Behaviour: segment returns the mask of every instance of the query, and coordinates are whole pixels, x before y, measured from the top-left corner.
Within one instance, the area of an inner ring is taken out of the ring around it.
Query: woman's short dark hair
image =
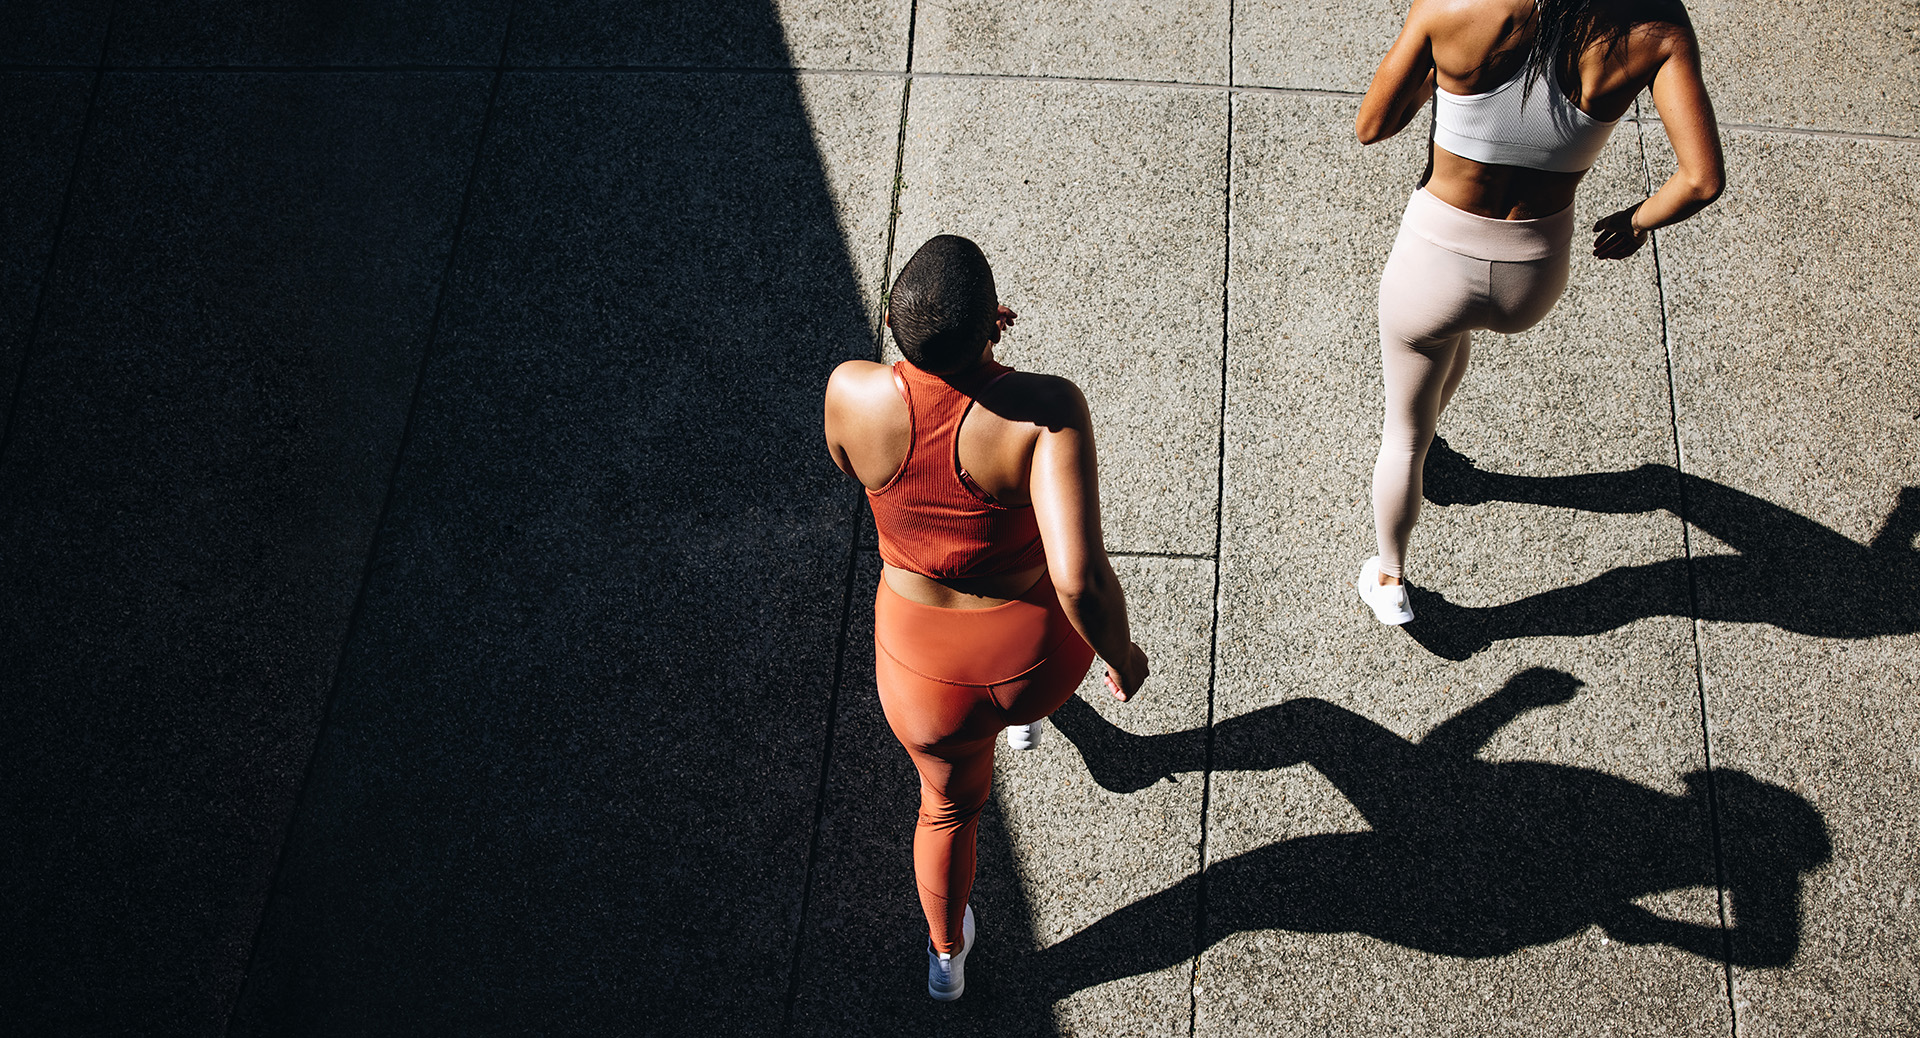
[[[941,234],[922,245],[897,275],[888,298],[889,323],[896,343],[910,362],[925,371],[944,374],[968,365],[986,343],[996,337],[998,299],[991,269],[980,247],[967,238]]]

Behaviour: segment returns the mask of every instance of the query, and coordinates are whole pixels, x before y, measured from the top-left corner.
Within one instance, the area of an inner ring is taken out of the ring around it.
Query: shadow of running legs
[[[1416,618],[1407,633],[1438,656],[1463,660],[1495,641],[1541,636],[1577,636],[1603,632],[1651,616],[1692,616],[1702,619],[1766,624],[1817,637],[1860,638],[1920,631],[1920,601],[1910,591],[1920,584],[1920,557],[1912,543],[1920,527],[1920,487],[1905,487],[1874,540],[1864,545],[1785,508],[1714,481],[1683,474],[1668,465],[1649,465],[1628,471],[1553,477],[1528,477],[1485,471],[1438,439],[1427,457],[1426,496],[1437,504],[1458,505],[1498,500],[1610,514],[1667,510],[1736,550],[1738,554],[1711,554],[1612,569],[1587,581],[1490,607],[1459,606],[1429,588],[1412,589]]]
[[[1798,947],[1800,874],[1831,856],[1825,824],[1814,807],[1791,792],[1735,771],[1715,771],[1727,836],[1727,884],[1738,922],[1730,931],[1662,918],[1634,903],[1650,893],[1716,885],[1707,774],[1684,775],[1685,793],[1671,794],[1598,771],[1536,761],[1488,762],[1476,754],[1520,713],[1570,702],[1582,683],[1564,672],[1537,667],[1514,676],[1499,692],[1448,719],[1415,743],[1343,707],[1317,699],[1297,699],[1217,725],[1215,766],[1267,769],[1303,761],[1322,773],[1365,817],[1369,831],[1310,835],[1277,842],[1211,865],[1207,872],[1122,909],[1040,953],[1036,964],[1055,998],[1114,979],[1169,967],[1235,933],[1263,929],[1360,933],[1428,953],[1471,958],[1498,956],[1567,937],[1595,924],[1622,942],[1664,944],[1700,956],[1751,966],[1790,963]],[[1085,756],[1095,777],[1164,775],[1194,768],[1190,733],[1153,737],[1127,736],[1084,707],[1060,728]],[[1198,937],[1167,924],[1169,908],[1191,903],[1205,883],[1207,915]]]

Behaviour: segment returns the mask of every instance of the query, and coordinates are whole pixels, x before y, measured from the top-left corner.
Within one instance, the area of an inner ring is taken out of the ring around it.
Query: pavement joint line
[[[806,68],[758,66],[609,64],[595,65],[526,64],[505,66],[510,74],[752,75],[829,76],[904,79],[966,80],[1071,84],[1112,87],[1138,87],[1237,94],[1360,99],[1365,92],[1346,89],[1116,78],[1002,73],[936,72],[858,68]],[[356,65],[106,64],[106,72],[149,74],[321,74],[493,72],[496,66],[467,64],[360,64]],[[1757,123],[1720,121],[1721,130],[1910,144],[1920,144],[1920,135],[1815,127],[1796,127]],[[0,63],[0,74],[19,74],[96,71],[100,66],[60,64]],[[1656,112],[1625,116],[1621,122],[1662,122]]]
[[[330,722],[344,679],[350,651],[366,614],[368,590],[386,533],[408,447],[414,431],[464,234],[470,219],[476,185],[506,68],[516,3],[510,4],[502,37],[500,62],[494,73],[449,242],[447,256],[416,372],[416,377],[379,510],[368,543],[367,552],[316,726],[312,746],[282,832],[278,851],[262,898],[245,965],[228,1008],[224,1034],[232,1038],[246,992],[258,966],[272,903],[288,865],[295,828],[306,804]]]
[[[1209,662],[1198,842],[1196,848],[1196,875],[1192,955],[1189,967],[1189,1038],[1197,1033],[1198,1001],[1201,993],[1198,969],[1206,948],[1208,844],[1212,773],[1215,749],[1215,712],[1218,676],[1222,567],[1220,560],[1223,548],[1225,501],[1231,326],[1233,156],[1233,116],[1236,100],[1230,91],[1226,99],[1226,130],[1223,154],[1223,249],[1222,254],[1219,425],[1216,453],[1216,513],[1209,641]],[[1230,84],[1233,72],[1234,20],[1233,0],[1229,0],[1227,69]]]
[[[1199,561],[1214,561],[1217,556],[1210,554],[1156,551],[1148,550],[1110,550],[1107,555],[1116,558],[1144,558]]]
[[[845,678],[845,665],[860,552],[857,535],[849,543],[843,584],[843,591],[823,728],[819,775],[808,847],[803,869],[801,891],[794,918],[794,928],[780,1034],[791,1034],[793,1013],[799,990],[799,972],[802,956],[830,780],[840,692]],[[858,495],[850,495],[848,500],[856,519],[863,504]]]
[[[1722,976],[1731,1038],[1739,1038],[1738,1005],[1735,993],[1730,937],[1727,886],[1716,777],[1712,749],[1701,638],[1701,623],[1694,547],[1692,541],[1682,436],[1679,424],[1668,296],[1658,228],[1649,233],[1660,314],[1661,339],[1669,407],[1671,440],[1675,465],[1678,517],[1686,565],[1690,640],[1692,649],[1701,750],[1708,790],[1707,810],[1716,889],[1716,909],[1719,923]],[[1645,186],[1650,197],[1655,189],[1646,140],[1647,122],[1637,128]],[[1636,111],[1642,103],[1636,98]]]
[[[1716,124],[1723,131],[1729,130],[1752,133],[1761,133],[1912,144],[1920,144],[1920,135],[1892,134],[1868,131],[1846,130],[1811,127],[1794,127],[1755,123],[1721,121]],[[1640,114],[1639,119],[1655,125],[1663,125],[1663,121],[1656,111],[1650,114]]]
[[[904,184],[904,155],[906,147],[912,80],[910,74],[903,78],[893,174],[889,192],[889,210],[885,250],[878,289],[879,308],[874,331],[874,358],[877,363],[883,359],[886,313],[890,298],[891,271],[896,247],[898,217],[901,213],[900,198]],[[907,64],[911,70],[914,29],[918,0],[910,7]]]
[[[93,75],[81,127],[78,134],[61,205],[49,243],[48,256],[16,367],[15,377],[7,399],[7,409],[0,423],[0,462],[4,462],[5,456],[14,439],[20,406],[23,400],[28,371],[43,330],[47,301],[72,214],[73,204],[86,154],[86,145],[94,126],[101,88],[105,78],[108,52],[117,4],[109,6],[106,26],[103,32],[99,60],[93,68],[77,67],[69,71],[91,71]]]

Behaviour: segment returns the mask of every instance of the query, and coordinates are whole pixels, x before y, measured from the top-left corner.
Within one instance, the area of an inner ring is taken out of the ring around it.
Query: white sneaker
[[[960,951],[952,954],[936,953],[929,940],[928,993],[934,1000],[951,1001],[959,998],[964,992],[964,960],[974,944],[975,932],[974,914],[969,903],[963,915],[962,947]]]
[[[1393,626],[1406,624],[1414,618],[1409,602],[1407,588],[1404,583],[1396,585],[1380,585],[1379,580],[1379,556],[1374,556],[1364,561],[1355,584],[1357,592],[1382,624]]]
[[[1007,741],[1010,749],[1023,751],[1037,748],[1041,740],[1042,722],[1037,721],[1027,725],[1011,725],[1006,728]]]

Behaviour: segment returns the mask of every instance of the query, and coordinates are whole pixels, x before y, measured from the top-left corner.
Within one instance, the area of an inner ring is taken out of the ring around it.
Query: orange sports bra
[[[928,374],[903,359],[893,366],[895,384],[907,404],[911,423],[910,451],[892,478],[880,489],[867,491],[877,530],[879,553],[888,564],[936,579],[988,576],[1025,570],[1046,561],[1032,506],[1005,507],[977,486],[960,466],[957,454],[958,431],[976,396],[1013,370],[995,362],[949,377]]]

